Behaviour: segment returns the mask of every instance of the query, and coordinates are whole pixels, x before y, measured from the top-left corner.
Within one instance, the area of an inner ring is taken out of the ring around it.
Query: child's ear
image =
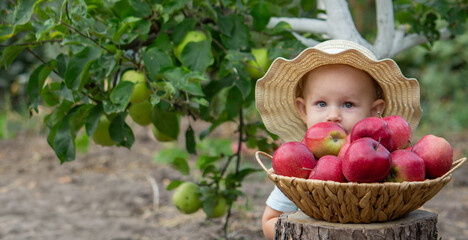
[[[382,99],[378,99],[373,102],[371,110],[371,116],[380,117],[379,114],[379,113],[382,114],[385,107],[385,101]]]
[[[301,97],[297,97],[295,100],[295,104],[296,108],[300,114],[303,121],[305,123],[307,122],[307,118],[306,103],[305,99],[304,99]]]

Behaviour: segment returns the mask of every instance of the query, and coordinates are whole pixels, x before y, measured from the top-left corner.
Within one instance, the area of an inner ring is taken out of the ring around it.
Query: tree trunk
[[[278,219],[275,229],[275,239],[283,239],[287,240],[294,239],[309,239],[320,240],[324,239],[331,240],[345,239],[362,240],[378,240],[382,239],[401,240],[413,239],[432,240],[436,240],[438,236],[437,225],[437,214],[422,210],[415,210],[404,217],[400,219],[388,222],[364,224],[355,224],[351,223],[345,224],[322,221],[311,218],[300,211],[289,213],[283,213]]]

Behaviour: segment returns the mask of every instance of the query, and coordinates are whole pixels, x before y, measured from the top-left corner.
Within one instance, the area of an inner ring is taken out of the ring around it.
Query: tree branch
[[[429,42],[428,41],[428,39],[422,34],[411,34],[404,36],[398,44],[394,44],[393,46],[394,46],[391,51],[387,57],[392,57],[399,53],[408,49],[415,46]],[[440,30],[440,36],[439,40],[448,39],[451,35],[450,31],[446,28],[444,28]]]
[[[329,31],[328,35],[334,39],[342,39],[352,41],[360,44],[366,47],[371,49],[372,47],[360,34],[357,29],[352,18],[347,2],[344,0],[329,0],[323,1],[327,14],[327,20]]]
[[[319,41],[312,39],[303,37],[303,36],[295,32],[292,32],[292,33],[296,38],[297,39],[303,44],[306,46],[314,46],[318,44],[319,43],[320,43]]]
[[[328,32],[328,26],[326,22],[327,21],[316,19],[299,18],[277,17],[272,17],[267,25],[267,28],[271,28],[275,27],[278,23],[283,22],[284,22],[288,23],[291,27],[293,31],[298,32],[314,33],[321,34],[327,34]]]
[[[381,0],[376,2],[377,29],[377,35],[373,51],[377,58],[379,59],[383,57],[388,56],[391,51],[393,47],[397,45],[397,42],[393,42],[395,35],[395,29],[394,18],[393,5],[392,0]]]

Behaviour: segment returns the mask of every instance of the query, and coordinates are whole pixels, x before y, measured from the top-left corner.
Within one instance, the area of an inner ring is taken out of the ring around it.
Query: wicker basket
[[[288,177],[275,174],[273,169],[266,169],[260,158],[260,154],[272,160],[272,157],[266,153],[258,151],[256,154],[256,159],[268,176],[285,195],[300,209],[309,216],[316,219],[337,223],[359,223],[382,222],[394,220],[403,216],[414,210],[419,208],[438,193],[452,178],[451,173],[463,164],[467,158],[463,158],[454,162],[450,171],[437,179],[427,180],[419,182],[406,182],[398,183],[394,182],[374,183],[344,183]]]

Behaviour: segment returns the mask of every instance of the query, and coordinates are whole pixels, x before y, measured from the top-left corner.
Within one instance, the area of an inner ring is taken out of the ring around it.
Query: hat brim
[[[255,90],[256,106],[268,131],[272,132],[287,142],[292,141],[301,141],[305,134],[307,128],[295,106],[296,90],[298,83],[304,74],[320,66],[332,64],[346,64],[366,72],[373,77],[382,89],[385,106],[382,116],[398,115],[404,118],[409,124],[413,132],[418,125],[422,114],[422,110],[420,106],[420,90],[418,81],[413,78],[408,78],[404,77],[396,63],[390,59],[375,60],[368,57],[359,51],[352,49],[343,51],[336,54],[329,54],[312,47],[305,50],[295,58],[291,60],[280,58],[275,59],[265,75],[257,81]]]

